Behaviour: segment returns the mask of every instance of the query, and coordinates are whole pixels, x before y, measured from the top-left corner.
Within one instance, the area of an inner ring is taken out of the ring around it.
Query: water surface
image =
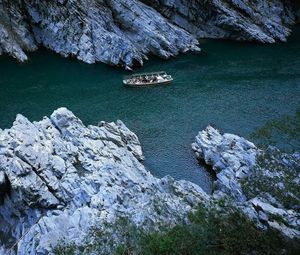
[[[247,137],[256,129],[268,121],[279,117],[283,114],[293,114],[300,105],[300,28],[297,27],[287,43],[280,43],[272,45],[264,45],[226,41],[202,40],[201,45],[204,52],[199,55],[187,54],[167,61],[151,58],[139,72],[163,70],[175,76],[173,85],[151,88],[137,89],[124,87],[121,83],[122,77],[127,72],[101,64],[88,65],[72,59],[66,59],[45,50],[30,54],[30,62],[22,65],[7,57],[0,57],[0,128],[9,128],[14,120],[17,113],[21,113],[31,120],[39,120],[45,115],[49,116],[56,108],[64,106],[70,109],[86,124],[96,124],[101,120],[112,121],[122,119],[128,127],[138,135],[143,146],[146,158],[145,165],[155,176],[171,175],[177,179],[186,179],[198,184],[209,192],[211,184],[209,174],[197,164],[190,146],[199,130],[211,124],[225,132],[231,132]]]

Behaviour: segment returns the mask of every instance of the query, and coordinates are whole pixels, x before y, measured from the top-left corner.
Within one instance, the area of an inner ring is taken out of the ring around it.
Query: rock
[[[73,56],[87,63],[101,62],[112,65],[120,65],[130,70],[136,64],[142,65],[144,60],[150,54],[165,58],[169,58],[182,52],[191,51],[199,52],[198,41],[194,38],[222,38],[243,41],[253,41],[265,43],[272,43],[276,41],[286,41],[291,32],[290,28],[299,18],[299,7],[290,0],[262,0],[254,1],[230,0],[194,1],[184,0],[108,0],[76,1],[72,0],[47,2],[30,0],[18,0],[14,1],[2,0],[0,4],[0,54],[6,53],[22,61],[28,60],[25,51],[35,51],[40,44],[64,56]]]
[[[254,144],[236,135],[228,134],[221,135],[219,131],[210,126],[205,129],[207,130],[200,131],[192,146],[198,158],[204,160],[206,164],[211,165],[217,176],[217,180],[215,183],[217,190],[226,194],[240,201],[244,201],[246,199],[242,191],[240,180],[246,177],[254,166],[256,161],[256,155],[258,150]]]
[[[222,134],[215,128],[209,126],[204,130],[198,133],[192,146],[197,158],[204,161],[206,164],[211,166],[216,175],[216,179],[212,196],[216,201],[226,198],[230,198],[234,206],[240,209],[245,215],[256,223],[261,228],[266,228],[271,227],[278,230],[285,236],[289,238],[300,238],[300,226],[299,189],[296,181],[300,173],[300,160],[297,153],[289,155],[281,152],[276,148],[270,147],[265,151],[259,149],[252,143],[241,137],[231,134]]]
[[[257,173],[263,173],[260,178],[270,178],[272,185],[280,183],[283,189],[287,189],[286,175],[293,183],[299,176],[299,172],[292,169],[299,169],[299,154],[295,153],[291,155],[283,154],[275,148],[270,148],[266,151],[260,150],[252,143],[241,137],[230,134],[222,134],[211,126],[199,133],[193,146],[197,156],[211,166],[217,177],[212,195],[208,195],[198,186],[187,181],[176,181],[170,176],[159,179],[151,175],[142,164],[143,156],[142,149],[137,136],[128,129],[123,122],[100,122],[98,126],[86,126],[71,112],[65,108],[59,108],[49,117],[37,122],[31,122],[19,113],[10,129],[0,130],[0,189],[2,200],[0,204],[0,251],[5,254],[9,252],[11,247],[15,248],[17,254],[50,254],[54,247],[62,241],[81,245],[91,228],[95,226],[106,228],[107,224],[114,223],[120,218],[127,218],[131,223],[148,231],[157,230],[164,226],[169,227],[181,222],[188,221],[188,214],[201,204],[208,208],[215,205],[215,201],[229,196],[232,203],[261,228],[273,227],[289,238],[300,237],[300,208],[288,206],[277,193],[273,194],[258,189],[258,194],[250,195],[245,190],[244,181],[252,182]],[[261,158],[267,153],[268,162],[266,166],[260,164]],[[297,201],[297,195],[289,185],[289,191]],[[281,171],[275,171],[272,162],[280,167]]]
[[[119,119],[116,123],[112,123],[102,122],[100,122],[98,126],[106,128],[103,130],[109,130],[109,132],[107,132],[107,135],[110,135],[109,139],[113,139],[111,135],[112,134],[113,134],[117,137],[116,141],[118,142],[120,146],[127,146],[127,149],[132,152],[132,153],[139,161],[143,161],[145,159],[144,158],[141,146],[137,136],[126,127],[124,123],[120,120]]]
[[[101,62],[112,65],[120,65],[130,69],[135,63],[142,64],[147,54],[153,54],[163,58],[168,58],[186,50],[199,51],[198,42],[192,35],[169,22],[152,8],[138,1],[132,0],[115,0],[103,1],[99,0],[87,1],[76,1],[72,0],[47,2],[30,0],[20,1],[13,1],[3,0],[0,11],[5,14],[4,18],[0,18],[0,34],[1,30],[1,25],[8,24],[3,30],[2,43],[0,40],[0,45],[3,51],[15,56],[22,61],[28,59],[23,50],[28,50],[27,42],[33,47],[29,49],[36,49],[36,45],[40,44],[64,56],[73,56],[87,63]],[[13,21],[8,18],[10,13],[19,18]],[[23,37],[14,37],[15,33],[27,35]],[[15,47],[10,47],[12,41]]]
[[[6,53],[12,56],[22,62],[28,59],[24,51],[33,51],[37,49],[37,44],[31,31],[30,24],[29,24],[26,16],[24,16],[24,10],[20,0],[12,1],[6,0],[2,0],[0,3],[0,54]]]
[[[4,199],[4,197],[8,191],[8,185],[5,174],[4,172],[0,170],[0,206],[3,203]]]
[[[233,0],[229,1],[221,0],[203,1],[193,0],[195,1],[182,0],[168,1],[170,0],[155,1],[143,0],[147,3],[154,7],[166,17],[174,23],[195,35],[199,38],[221,38],[245,41],[256,41],[264,43],[272,43],[276,41],[285,41],[290,32],[289,26],[295,22],[295,13],[292,1],[285,1],[277,0],[267,1],[263,0],[255,1],[249,1]]]
[[[187,219],[189,212],[195,209],[199,203],[208,204],[209,197],[199,186],[186,181],[175,181],[171,176],[160,179],[156,178],[149,173],[142,164],[143,156],[142,149],[137,136],[128,129],[123,122],[100,122],[98,126],[86,126],[71,112],[65,108],[58,108],[49,118],[45,117],[40,121],[31,123],[27,118],[19,114],[10,129],[0,131],[0,189],[4,196],[3,202],[0,206],[0,251],[6,252],[18,241],[16,248],[16,254],[47,254],[62,240],[67,243],[74,242],[78,244],[82,242],[92,226],[104,226],[115,221],[120,217],[126,217],[132,223],[145,229],[156,229],[163,225],[170,226]],[[1,187],[9,183],[9,190]]]

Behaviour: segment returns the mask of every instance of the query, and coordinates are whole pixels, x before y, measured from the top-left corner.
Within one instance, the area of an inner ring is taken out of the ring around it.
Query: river
[[[188,54],[166,61],[151,57],[139,71],[143,72],[163,70],[171,74],[174,78],[173,85],[140,89],[128,88],[122,85],[122,78],[127,72],[115,67],[110,67],[103,64],[88,65],[73,59],[67,59],[46,50],[42,50],[29,54],[30,58],[29,63],[21,64],[5,56],[0,56],[0,128],[10,128],[17,113],[21,113],[31,120],[39,120],[44,116],[49,116],[57,107],[66,106],[86,124],[97,124],[100,120],[113,121],[120,119],[140,138],[146,158],[145,165],[155,176],[170,175],[177,179],[186,179],[198,184],[206,191],[211,190],[211,177],[206,170],[198,165],[190,146],[198,132],[210,124],[225,132],[231,132],[249,138],[250,134],[269,120],[275,119],[284,114],[294,114],[300,105],[300,27],[295,27],[293,34],[286,43],[278,43],[271,45],[265,45],[219,40],[200,40],[203,53],[196,55]]]

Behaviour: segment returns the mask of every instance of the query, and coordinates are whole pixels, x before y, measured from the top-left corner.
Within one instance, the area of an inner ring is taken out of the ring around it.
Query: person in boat
[[[134,84],[151,83],[155,83],[159,81],[159,78],[161,78],[165,79],[165,77],[153,75],[150,76],[146,75],[145,76],[141,76],[133,77],[130,79],[130,82]]]

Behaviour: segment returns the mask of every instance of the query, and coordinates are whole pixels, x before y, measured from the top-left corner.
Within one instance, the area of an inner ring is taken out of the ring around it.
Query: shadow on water
[[[122,85],[122,77],[129,72],[102,64],[88,65],[72,59],[66,59],[43,49],[30,55],[30,61],[26,64],[20,64],[6,57],[0,57],[0,128],[7,128],[11,126],[17,113],[21,113],[31,120],[40,120],[43,116],[51,114],[55,108],[66,106],[87,124],[97,124],[100,120],[113,121],[120,119],[140,138],[146,157],[145,165],[156,176],[172,175],[177,179],[186,179],[198,184],[208,192],[211,188],[211,176],[199,166],[190,146],[198,132],[210,123],[226,132],[231,132],[248,137],[253,131],[268,121],[284,114],[294,114],[299,105],[300,91],[300,27],[296,27],[293,35],[286,44],[263,45],[225,41],[201,40],[204,53],[197,55],[187,54],[168,61],[153,58],[137,71],[144,72],[162,70],[166,71],[175,77],[172,85],[152,88],[138,89],[128,88]]]

